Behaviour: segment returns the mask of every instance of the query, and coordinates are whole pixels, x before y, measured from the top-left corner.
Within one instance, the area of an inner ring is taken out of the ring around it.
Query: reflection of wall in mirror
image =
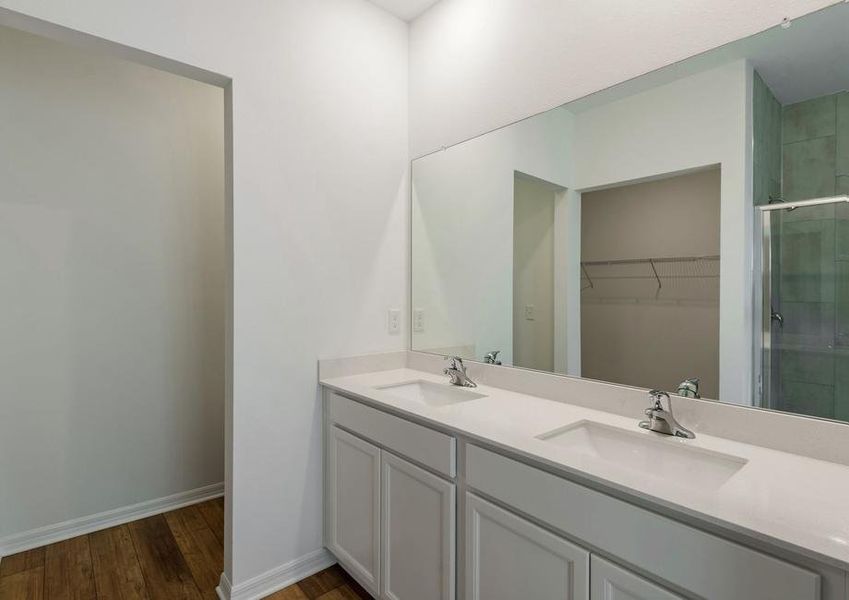
[[[554,229],[556,190],[545,183],[517,175],[514,184],[513,270],[513,365],[522,367],[547,371],[554,371]]]
[[[555,304],[563,297],[563,306],[555,306],[555,371],[581,373],[579,192],[722,165],[720,253],[723,257],[720,311],[720,398],[731,403],[752,403],[752,283],[751,262],[753,232],[750,176],[751,166],[746,134],[752,77],[752,66],[740,60],[595,106],[585,103],[575,112],[564,106],[414,161],[413,170],[412,243],[412,307],[425,310],[425,331],[413,332],[412,347],[417,350],[474,345],[477,359],[490,350],[501,350],[504,364],[513,364],[513,177],[517,171],[568,189],[562,223],[556,226],[555,255],[565,266],[555,272]]]
[[[415,160],[413,167],[412,202],[412,250],[411,288],[413,309],[424,311],[424,329],[412,332],[412,349],[439,353],[441,349],[474,346],[474,357],[481,361],[486,352],[501,350],[499,357],[506,366],[513,363],[513,230],[514,176],[517,171],[565,187],[569,185],[573,160],[571,152],[572,115],[564,109],[557,109],[440,152]]]

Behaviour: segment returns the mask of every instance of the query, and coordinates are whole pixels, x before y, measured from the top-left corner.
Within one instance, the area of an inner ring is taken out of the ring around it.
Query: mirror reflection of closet
[[[703,397],[717,398],[719,383],[719,309],[720,169],[716,167],[689,173],[666,176],[646,182],[622,185],[581,194],[581,246],[582,280],[581,303],[581,367],[583,377],[644,387],[661,387],[674,390],[686,379],[698,379]]]

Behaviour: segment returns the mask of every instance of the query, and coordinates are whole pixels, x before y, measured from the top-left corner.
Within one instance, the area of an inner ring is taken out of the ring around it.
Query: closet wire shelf
[[[654,297],[658,297],[663,289],[680,280],[718,280],[720,259],[718,255],[701,256],[653,257],[628,259],[581,261],[582,293],[588,290],[598,291],[600,283],[605,280],[623,282],[632,280],[636,282],[650,280],[654,282]]]

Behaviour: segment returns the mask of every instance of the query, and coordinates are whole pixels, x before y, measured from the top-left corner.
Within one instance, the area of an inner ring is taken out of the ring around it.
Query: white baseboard
[[[257,600],[293,584],[334,564],[336,560],[326,549],[322,548],[285,564],[265,572],[242,583],[232,586],[226,575],[222,574],[219,586],[215,589],[221,600]]]
[[[222,482],[156,499],[146,501],[96,514],[42,527],[5,537],[0,539],[0,557],[7,556],[60,541],[165,512],[224,495],[224,483]]]
[[[230,600],[232,592],[231,593],[232,587],[226,574],[227,573],[222,573],[220,579],[219,584],[216,588],[216,592],[220,600]]]

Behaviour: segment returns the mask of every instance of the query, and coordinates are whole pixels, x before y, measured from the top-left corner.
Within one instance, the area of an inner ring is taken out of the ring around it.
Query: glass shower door
[[[762,405],[769,408],[825,418],[849,420],[849,202],[846,196],[761,206],[763,282],[762,327]]]

